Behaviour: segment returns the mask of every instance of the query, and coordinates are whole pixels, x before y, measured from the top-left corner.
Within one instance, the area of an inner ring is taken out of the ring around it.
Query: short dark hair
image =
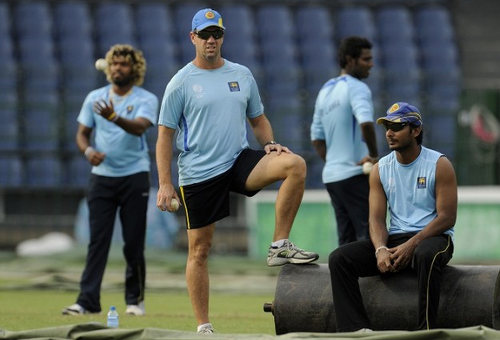
[[[421,131],[419,135],[415,138],[417,142],[418,145],[421,145],[423,141],[423,137],[424,133],[423,125],[418,125],[420,126],[410,124],[410,128],[413,129],[420,127],[421,127]]]
[[[355,59],[359,58],[363,49],[372,49],[372,43],[367,39],[362,37],[356,36],[349,36],[351,37],[344,38],[341,42],[339,48],[338,54],[339,64],[341,68],[345,67],[347,63],[347,55]]]

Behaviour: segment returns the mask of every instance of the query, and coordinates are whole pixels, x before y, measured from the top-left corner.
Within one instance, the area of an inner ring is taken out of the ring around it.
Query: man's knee
[[[300,156],[296,154],[291,154],[287,159],[285,163],[285,167],[288,173],[291,173],[296,176],[305,179],[307,171],[307,168],[305,160]]]
[[[335,271],[338,267],[340,265],[344,265],[345,263],[345,256],[343,253],[343,249],[344,248],[340,247],[330,253],[328,263],[330,271]]]
[[[197,245],[189,248],[188,257],[189,260],[195,262],[200,265],[203,264],[207,263],[210,249],[211,248],[210,244],[199,244]]]
[[[209,236],[202,237],[199,235],[192,234],[192,235],[188,233],[188,240],[189,245],[188,254],[189,259],[197,262],[202,263],[206,262],[210,251],[212,242]]]
[[[439,256],[440,256],[440,252],[433,249],[434,248],[424,247],[418,246],[415,250],[413,256],[413,260],[415,264],[415,266],[423,266],[430,267],[433,263],[436,265],[440,265],[441,263]]]

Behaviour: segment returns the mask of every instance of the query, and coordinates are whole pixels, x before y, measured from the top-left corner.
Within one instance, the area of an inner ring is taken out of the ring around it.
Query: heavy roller
[[[264,311],[273,313],[277,335],[293,332],[336,332],[334,302],[332,296],[329,270],[327,264],[316,264],[302,265],[287,264],[280,269],[273,303],[264,303]],[[438,313],[437,328],[460,328],[481,325],[500,330],[500,266],[449,265],[443,270],[440,301]],[[417,278],[412,272],[406,271],[393,275],[366,277],[359,280],[362,295],[373,330],[415,330],[417,317]]]

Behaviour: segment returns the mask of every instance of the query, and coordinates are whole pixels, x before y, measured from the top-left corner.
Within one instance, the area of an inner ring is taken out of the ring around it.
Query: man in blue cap
[[[305,187],[306,165],[304,159],[273,140],[273,132],[269,121],[264,113],[256,81],[248,68],[222,58],[221,51],[225,29],[221,16],[217,11],[208,8],[198,11],[193,17],[190,38],[196,52],[195,58],[179,71],[167,85],[160,110],[158,137],[156,153],[159,178],[157,205],[161,210],[173,211],[171,203],[173,197],[182,203],[186,216],[188,243],[188,255],[186,269],[186,281],[194,313],[198,323],[197,333],[214,333],[208,316],[209,294],[209,282],[207,262],[216,222],[229,215],[229,193],[234,192],[248,196],[252,196],[265,187],[277,181],[282,181],[275,203],[275,224],[273,240],[269,248],[267,262],[268,266],[279,266],[288,263],[308,263],[318,259],[318,254],[297,248],[288,238],[293,222],[301,202]],[[180,200],[172,183],[170,170],[174,135],[178,131],[176,145],[180,153],[178,157]],[[262,146],[261,150],[250,150],[246,135],[246,121]]]
[[[414,329],[430,329],[436,326],[440,290],[441,270],[451,259],[453,251],[453,227],[456,219],[457,203],[457,186],[455,173],[452,164],[443,154],[422,146],[423,132],[423,122],[419,110],[414,106],[400,101],[389,108],[385,117],[377,118],[377,123],[383,125],[386,130],[386,140],[392,152],[382,158],[374,166],[370,174],[369,217],[370,240],[357,241],[338,248],[329,255],[329,264],[337,326],[337,330],[344,332],[371,328],[369,319],[363,304],[358,282],[359,277],[382,275],[408,270],[415,272],[418,280],[418,318]],[[388,206],[390,214],[390,226],[386,228],[386,214]]]

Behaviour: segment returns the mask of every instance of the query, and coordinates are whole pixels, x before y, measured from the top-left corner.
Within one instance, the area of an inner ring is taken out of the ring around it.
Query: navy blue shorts
[[[182,199],[185,206],[186,216],[186,223],[187,229],[195,229],[209,225],[225,217],[229,216],[230,212],[230,192],[238,193],[250,197],[256,194],[260,190],[252,191],[245,190],[245,184],[248,177],[251,172],[260,160],[266,155],[265,151],[261,150],[244,149],[239,155],[231,169],[221,174],[202,182],[197,183],[180,187]]]

